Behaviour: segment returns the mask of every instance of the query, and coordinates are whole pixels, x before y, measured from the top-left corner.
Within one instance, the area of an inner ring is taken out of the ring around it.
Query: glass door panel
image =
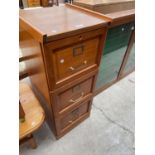
[[[125,54],[128,44],[134,24],[133,22],[131,23],[129,23],[114,27],[108,30],[104,51],[102,55],[100,67],[96,85],[96,89],[98,89],[111,82],[116,80]]]
[[[131,51],[126,64],[123,72],[123,75],[125,75],[129,73],[135,69],[135,42],[132,47]]]

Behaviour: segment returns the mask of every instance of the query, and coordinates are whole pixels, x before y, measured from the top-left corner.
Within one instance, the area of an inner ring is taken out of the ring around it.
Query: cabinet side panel
[[[50,101],[48,89],[46,76],[44,66],[43,60],[41,52],[41,48],[40,43],[36,41],[33,37],[20,26],[19,38],[19,42],[23,57],[25,57],[26,69],[30,77],[31,81],[31,82],[40,92],[44,97],[49,104],[50,102]]]
[[[48,84],[47,80],[46,73],[44,66],[44,61],[42,53],[42,47],[40,42],[36,41],[27,31],[26,32],[20,24],[19,37],[19,44],[21,49],[22,55],[23,56],[25,61],[24,61],[26,65],[26,69],[29,75],[33,89],[36,95],[40,101],[46,113],[46,119],[50,127],[54,132],[55,134],[55,125],[53,117],[53,114],[50,97],[49,94]]]

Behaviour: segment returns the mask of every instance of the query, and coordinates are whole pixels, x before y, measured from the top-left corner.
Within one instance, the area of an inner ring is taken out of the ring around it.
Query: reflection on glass
[[[110,29],[108,32],[106,40],[106,42],[103,54],[101,60],[101,62],[98,77],[96,85],[96,89],[97,89],[113,81],[117,78],[119,70],[123,60],[127,47],[130,38],[131,32],[131,27],[132,27],[134,23],[128,23]]]
[[[131,50],[127,63],[124,69],[124,73],[122,74],[126,74],[134,70],[135,66],[135,43],[134,43]]]

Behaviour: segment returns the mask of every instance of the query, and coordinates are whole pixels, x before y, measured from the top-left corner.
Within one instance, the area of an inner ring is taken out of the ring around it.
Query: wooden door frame
[[[135,30],[133,30],[131,34],[127,49],[124,56],[121,67],[120,68],[118,75],[117,80],[119,80],[126,76],[132,72],[135,70],[133,69],[130,71],[126,73],[123,71],[125,71],[125,67],[128,61],[131,51],[133,45],[135,41]]]

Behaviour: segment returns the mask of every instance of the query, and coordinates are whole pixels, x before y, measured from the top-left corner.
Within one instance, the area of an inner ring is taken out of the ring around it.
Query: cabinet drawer
[[[58,88],[64,85],[65,82],[65,84],[70,82],[77,78],[90,72],[97,69],[99,64],[99,60],[101,53],[101,49],[103,41],[102,42],[103,36],[107,35],[106,34],[106,29],[97,29],[95,30],[83,33],[82,34],[80,33],[74,36],[71,36],[63,39],[52,41],[48,43],[44,46],[46,63],[47,70],[49,79],[50,87],[51,90]]]
[[[95,39],[88,40],[84,42],[72,45],[73,46],[66,47],[62,49],[55,50],[54,53],[53,57],[54,63],[53,62],[55,72],[56,74],[56,78],[58,81],[63,79],[76,73],[81,70],[86,68],[92,65],[96,64],[96,60],[98,48],[99,42],[99,38],[93,38]]]
[[[69,109],[72,107],[73,107],[78,104],[79,104],[84,100],[88,98],[92,97],[92,88],[93,84],[94,76],[81,82],[73,86],[72,87],[57,94],[57,100],[55,101],[58,101],[54,103],[55,115],[57,116],[64,113]]]
[[[69,128],[73,128],[71,127],[75,125],[73,124],[75,124],[86,115],[88,115],[91,101],[88,101],[82,104],[78,107],[65,115],[62,117],[56,119],[56,123],[59,134],[62,133]]]

